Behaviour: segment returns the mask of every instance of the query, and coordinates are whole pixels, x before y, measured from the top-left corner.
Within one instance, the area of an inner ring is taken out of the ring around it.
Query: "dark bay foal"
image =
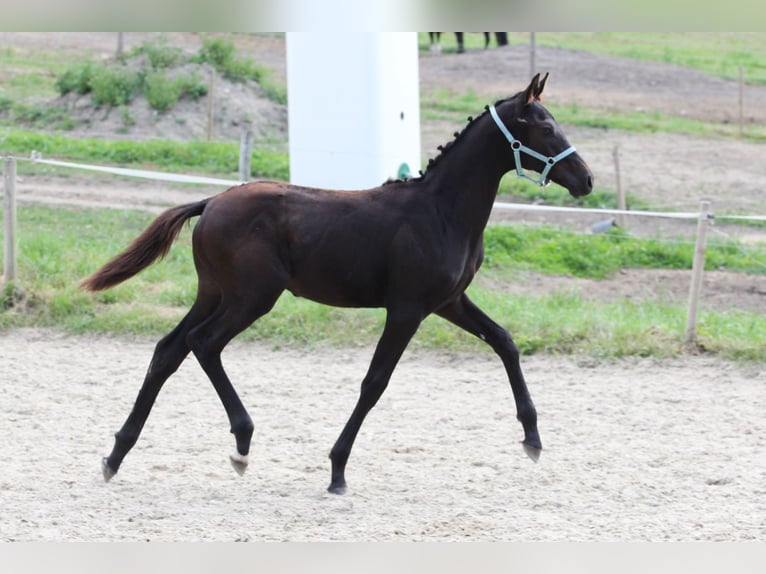
[[[113,452],[103,460],[104,479],[112,478],[137,440],[162,385],[192,351],[212,383],[226,410],[237,447],[230,461],[239,473],[245,472],[254,425],[221,364],[221,354],[227,343],[261,316],[269,312],[283,291],[329,305],[351,307],[384,307],[388,315],[355,407],[331,451],[331,492],[342,493],[346,490],[345,468],[353,443],[367,414],[381,396],[400,357],[423,320],[433,312],[487,342],[499,356],[506,369],[524,435],[523,445],[530,458],[537,459],[542,446],[537,427],[537,415],[520,368],[519,354],[508,332],[485,315],[464,293],[483,259],[483,235],[502,175],[513,169],[526,178],[522,168],[539,172],[537,183],[557,182],[576,197],[587,195],[592,189],[592,172],[570,145],[557,122],[539,101],[547,79],[536,76],[524,91],[490,106],[447,145],[420,177],[354,192],[306,188],[279,182],[255,182],[233,187],[217,196],[166,210],[125,250],[84,281],[83,287],[94,292],[124,282],[166,254],[186,221],[199,215],[193,234],[193,255],[199,283],[196,300],[182,321],[158,343],[132,411],[115,437]]]

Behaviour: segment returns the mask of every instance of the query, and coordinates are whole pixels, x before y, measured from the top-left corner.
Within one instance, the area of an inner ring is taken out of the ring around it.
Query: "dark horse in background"
[[[418,178],[391,182],[377,188],[355,192],[307,188],[271,181],[250,182],[197,202],[170,208],[153,221],[133,243],[83,282],[83,287],[92,291],[107,289],[133,276],[167,253],[187,219],[200,216],[193,232],[193,255],[198,278],[198,295],[187,315],[158,343],[133,409],[116,435],[113,450],[101,463],[105,480],[112,478],[137,440],[162,385],[191,351],[210,379],[226,411],[237,446],[231,462],[240,474],[246,469],[254,425],[221,364],[221,353],[228,342],[260,317],[270,311],[283,290],[324,304],[348,307],[385,307],[385,326],[376,347],[356,405],[331,452],[331,493],[345,492],[345,466],[362,421],[384,392],[397,362],[423,320],[433,312],[491,345],[505,366],[524,433],[523,447],[535,461],[542,447],[537,427],[537,415],[520,367],[518,350],[508,332],[485,315],[465,293],[483,260],[483,235],[502,176],[511,169],[542,171],[538,184],[553,180],[578,198],[592,191],[592,171],[569,144],[557,122],[539,101],[547,79],[535,76],[525,90],[495,104],[467,125]]]
[[[440,40],[441,36],[441,32],[429,32],[430,51],[440,53],[441,49]],[[508,36],[507,32],[495,32],[496,41],[498,46],[503,46],[508,45]],[[464,32],[455,32],[457,42],[458,46],[457,51],[459,53],[465,53],[464,40]],[[490,32],[483,32],[485,41],[484,48],[485,49],[489,48],[490,38]]]

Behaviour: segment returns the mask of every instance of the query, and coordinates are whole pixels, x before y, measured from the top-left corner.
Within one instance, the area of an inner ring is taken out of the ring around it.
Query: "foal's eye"
[[[547,125],[545,126],[543,126],[543,133],[545,136],[549,136],[553,135],[554,131],[552,127]]]

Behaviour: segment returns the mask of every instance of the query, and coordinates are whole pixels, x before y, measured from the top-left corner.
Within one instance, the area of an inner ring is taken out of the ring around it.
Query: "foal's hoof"
[[[230,461],[234,469],[240,476],[244,475],[249,463],[248,455],[241,455],[237,453],[230,455]]]
[[[347,487],[345,481],[335,482],[331,483],[327,490],[329,492],[333,494],[341,495],[346,493]]]
[[[537,462],[539,459],[541,454],[542,448],[541,446],[536,446],[529,444],[526,442],[522,442],[522,446],[524,450],[527,455],[533,462]]]
[[[109,482],[115,475],[117,471],[108,466],[107,457],[103,457],[101,463],[102,472],[105,482]]]

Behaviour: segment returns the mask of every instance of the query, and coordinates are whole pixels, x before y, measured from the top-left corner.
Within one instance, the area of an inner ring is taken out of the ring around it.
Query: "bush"
[[[143,92],[150,107],[161,112],[167,111],[179,100],[182,94],[182,85],[177,81],[168,77],[165,73],[159,72],[150,72],[145,78],[143,86]]]
[[[130,103],[134,97],[142,82],[142,78],[139,73],[125,67],[115,67],[99,66],[94,70],[90,83],[93,103],[97,106],[103,105],[118,106]]]
[[[208,63],[218,70],[226,70],[231,66],[234,59],[235,47],[232,42],[218,38],[204,38],[198,54],[198,61]]]
[[[184,76],[179,77],[179,80],[182,86],[182,96],[187,96],[195,101],[206,95],[207,95],[208,89],[207,85],[200,80],[199,75],[195,73],[191,73]]]
[[[136,50],[137,54],[145,54],[150,64],[153,69],[166,69],[182,63],[185,58],[182,50],[168,45],[164,39],[155,42],[149,41],[143,43],[141,47]]]
[[[235,53],[235,45],[231,41],[219,38],[205,38],[196,59],[199,62],[205,62],[210,64],[220,73],[233,80],[243,80],[250,79],[259,82],[263,75],[263,69],[256,65],[252,60],[236,58]]]
[[[196,74],[190,74],[173,78],[168,77],[164,72],[151,72],[144,77],[143,92],[150,107],[161,112],[166,111],[175,105],[179,99],[187,95],[196,100],[207,93],[207,87],[200,82]]]
[[[12,108],[13,104],[13,100],[9,97],[5,95],[0,93],[0,114],[7,112]]]
[[[62,96],[72,92],[81,95],[85,94],[91,91],[91,82],[93,74],[94,64],[91,62],[84,62],[73,66],[69,68],[56,79],[56,87]]]

